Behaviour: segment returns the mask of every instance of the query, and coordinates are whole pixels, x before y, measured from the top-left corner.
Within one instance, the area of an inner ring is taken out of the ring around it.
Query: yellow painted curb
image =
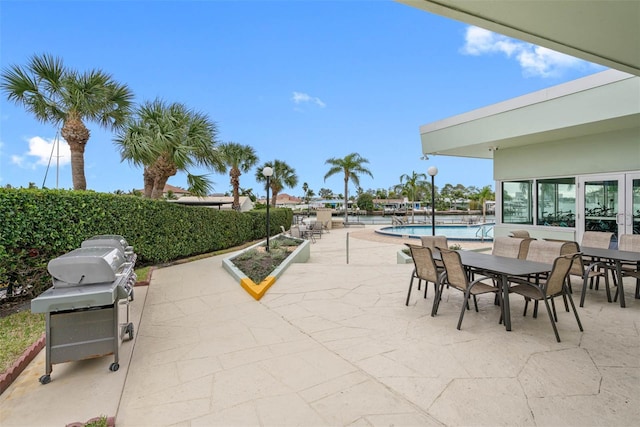
[[[276,277],[272,276],[268,276],[259,284],[255,284],[250,278],[246,277],[241,279],[240,284],[254,299],[259,300],[263,297],[266,292],[276,281]]]

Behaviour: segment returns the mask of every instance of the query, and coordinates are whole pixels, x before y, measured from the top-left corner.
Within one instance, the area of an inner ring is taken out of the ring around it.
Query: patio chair
[[[625,234],[619,236],[619,250],[623,251],[640,252],[640,235],[636,234],[633,235],[629,234]],[[632,277],[636,278],[636,282],[635,297],[636,299],[640,298],[640,271],[637,263],[626,263],[622,262],[622,277]],[[614,301],[617,300],[619,289],[617,289]]]
[[[290,236],[296,238],[303,238],[301,231],[299,226],[295,225],[292,225],[289,231]]]
[[[585,231],[583,235],[582,240],[580,244],[582,246],[598,248],[608,249],[610,245],[611,239],[614,233],[610,232]]]
[[[580,252],[580,248],[577,242],[567,242],[561,246],[560,255],[577,254],[577,256],[573,263],[570,271],[567,285],[570,292],[572,291],[570,276],[579,276],[583,282],[580,300],[580,307],[584,307],[584,302],[587,290],[587,283],[604,276],[606,286],[607,300],[611,303],[611,295],[608,275],[605,268],[604,272],[599,268],[606,267],[603,262],[598,261],[587,263],[585,262],[584,258]],[[565,307],[568,309],[565,298]]]
[[[319,236],[319,238],[321,238],[323,233],[323,225],[320,221],[316,221],[311,224],[310,231],[311,235],[315,236]]]
[[[614,233],[612,232],[585,231],[580,244],[581,247],[590,247],[606,249],[610,247],[611,240]],[[601,259],[590,257],[585,257],[585,262],[590,264],[598,262],[601,268],[604,264]],[[599,290],[599,276],[595,281],[595,289]],[[594,285],[592,280],[588,288],[593,289]],[[614,286],[618,286],[615,282],[615,275],[613,274]]]
[[[553,264],[556,258],[565,254],[572,254],[577,252],[577,245],[575,242],[560,240],[540,240],[533,239],[529,243],[526,260],[549,264]],[[547,274],[525,277],[514,277],[510,278],[510,282],[517,283],[522,283],[526,284],[534,281],[539,282],[546,280]],[[538,301],[535,301],[533,313],[533,317],[537,319],[538,307]],[[566,311],[569,312],[569,306],[567,300],[563,296],[563,299]],[[555,304],[552,297],[551,302],[555,311]],[[526,315],[527,307],[525,304],[524,315]]]
[[[523,238],[529,238],[530,236],[529,232],[525,230],[512,230],[510,233],[510,237]]]
[[[430,248],[406,243],[404,244],[409,248],[414,264],[414,268],[411,277],[405,305],[408,306],[414,279],[418,279],[419,285],[423,279],[425,282],[424,298],[427,297],[428,284],[430,282],[434,284],[434,296],[438,296],[438,288],[440,281],[440,276],[444,270],[437,267]]]
[[[557,341],[561,342],[556,323],[558,320],[554,305],[553,312],[549,305],[549,300],[553,301],[553,297],[562,296],[567,299],[570,303],[580,330],[584,331],[570,293],[568,292],[567,281],[572,266],[579,254],[568,254],[557,257],[553,263],[553,267],[546,280],[542,281],[537,280],[526,283],[517,284],[509,288],[509,292],[519,294],[525,297],[525,315],[529,300],[540,301],[544,301],[548,316],[552,325]]]
[[[530,243],[534,239],[530,238],[512,237],[495,237],[492,250],[492,255],[513,258],[525,259],[527,255]]]
[[[465,311],[468,307],[468,300],[473,296],[475,311],[478,312],[478,309],[476,296],[487,293],[493,293],[497,296],[501,310],[503,306],[502,302],[500,289],[496,284],[495,278],[487,276],[480,276],[471,281],[469,279],[458,252],[446,249],[439,248],[441,256],[445,269],[434,303],[432,311],[432,316],[436,315],[444,288],[445,284],[464,293],[464,296],[457,328],[460,331]],[[486,284],[482,280],[491,280],[493,285]]]
[[[441,235],[436,236],[420,236],[421,246],[430,248],[432,253],[437,251],[436,247],[441,247],[448,248],[447,236]],[[440,259],[434,259],[437,267],[442,270],[444,267]],[[418,290],[421,290],[421,282],[420,278],[418,281]],[[424,298],[426,298],[426,288]]]
[[[430,248],[433,253],[438,248],[444,248],[448,249],[448,244],[447,237],[443,235],[439,235],[435,236],[420,236],[421,246]],[[444,266],[440,259],[435,259],[436,266],[443,270]],[[418,285],[418,289],[420,289],[420,282]]]
[[[436,236],[420,236],[421,244],[424,247],[429,247],[432,251],[438,248],[448,248],[448,244],[447,237],[443,235],[438,235]]]

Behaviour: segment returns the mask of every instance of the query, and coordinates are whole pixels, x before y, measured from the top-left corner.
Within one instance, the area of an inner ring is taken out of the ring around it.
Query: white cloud
[[[316,97],[313,97],[305,93],[297,92],[293,92],[292,101],[296,104],[307,103],[311,103],[315,104],[321,108],[327,107],[323,101]]]
[[[51,165],[56,165],[63,166],[70,163],[70,149],[68,144],[62,139],[58,139],[59,143],[59,147],[54,147],[56,140],[52,139],[47,140],[41,137],[38,136],[28,139],[29,151],[21,155],[11,155],[11,162],[22,168],[34,169],[38,166],[47,166],[51,160]],[[59,156],[57,160],[55,156]]]
[[[501,53],[510,58],[516,58],[526,76],[554,77],[559,75],[566,69],[583,67],[589,64],[588,62],[542,47],[512,39],[481,28],[470,26],[466,30],[465,43],[462,52],[469,55],[477,55]]]

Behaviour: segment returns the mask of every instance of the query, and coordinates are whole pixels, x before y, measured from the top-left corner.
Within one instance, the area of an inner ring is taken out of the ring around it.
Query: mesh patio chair
[[[440,281],[440,276],[444,270],[437,267],[430,248],[406,243],[405,244],[410,250],[414,265],[414,269],[411,276],[409,287],[405,304],[408,306],[414,279],[418,279],[419,285],[423,279],[425,282],[424,298],[427,297],[428,284],[430,282],[434,284],[434,296],[438,296],[438,288]]]
[[[640,252],[640,235],[636,234],[632,235],[628,234],[624,234],[619,236],[619,250],[623,251]],[[636,299],[640,298],[640,272],[638,263],[626,263],[622,262],[622,277],[632,277],[636,278],[636,282],[635,297]],[[617,300],[619,289],[617,289],[614,301]]]
[[[448,244],[447,237],[443,235],[439,235],[435,236],[421,236],[420,238],[422,247],[427,247],[431,249],[432,253],[438,249],[436,248],[443,248],[448,249]],[[444,266],[441,260],[437,259],[435,260],[437,267],[443,270]],[[420,290],[420,283],[418,288]]]
[[[525,259],[527,255],[530,242],[535,239],[530,238],[512,237],[495,237],[492,250],[492,255],[514,258]]]
[[[577,252],[577,244],[574,242],[559,240],[537,240],[533,239],[529,244],[526,260],[548,264],[553,264],[556,258],[564,254],[572,254]],[[512,277],[509,282],[527,284],[531,282],[536,282],[540,283],[547,279],[547,274],[524,277]],[[533,317],[537,319],[538,307],[538,301],[535,301],[533,313]],[[567,299],[563,297],[564,306],[568,313],[569,307]],[[551,301],[555,311],[555,304],[553,298]],[[525,305],[524,315],[526,315],[527,305]]]
[[[542,281],[537,280],[527,283],[521,283],[510,287],[509,292],[519,294],[525,297],[525,306],[524,313],[526,314],[527,307],[529,300],[540,301],[544,301],[545,307],[558,343],[561,341],[556,324],[558,320],[554,305],[553,312],[549,305],[549,300],[553,303],[553,298],[559,296],[566,297],[570,303],[580,330],[584,331],[570,293],[568,292],[567,281],[572,265],[577,258],[579,254],[568,254],[557,257],[553,263],[553,267],[546,280]]]
[[[295,225],[292,225],[289,231],[291,237],[299,238],[303,238],[301,231],[299,226]]]
[[[601,271],[601,267],[606,267],[604,263],[599,261],[592,261],[587,263],[580,252],[580,248],[577,242],[567,242],[561,246],[560,253],[561,255],[565,255],[577,253],[577,256],[573,263],[569,274],[568,287],[569,291],[572,291],[570,276],[577,276],[581,278],[582,282],[582,290],[580,300],[580,307],[584,307],[584,302],[587,290],[587,283],[604,276],[606,286],[607,300],[611,302],[611,295],[608,275],[606,269]],[[566,304],[566,298],[565,301],[565,308]]]
[[[581,247],[590,247],[606,249],[610,247],[611,240],[614,234],[613,232],[585,231],[580,244]],[[596,262],[600,263],[599,272],[603,267],[610,267],[607,263],[608,260],[602,260],[598,258],[590,257],[584,257],[585,263],[591,264]],[[599,290],[599,277],[597,277],[595,281],[595,290]],[[617,286],[616,282],[615,273],[612,277],[614,286]],[[593,281],[590,281],[589,288],[593,290],[594,286]],[[609,269],[605,268],[605,272]]]
[[[445,249],[439,248],[441,256],[445,269],[434,303],[432,311],[432,316],[436,315],[438,310],[445,284],[464,293],[464,296],[457,328],[460,331],[465,311],[468,307],[468,301],[473,296],[475,311],[478,312],[478,309],[476,296],[488,293],[493,293],[497,296],[501,310],[503,306],[502,302],[500,289],[496,284],[495,278],[487,276],[480,276],[471,281],[469,279],[458,252]],[[491,280],[493,284],[491,285],[483,282],[483,280]]]
[[[585,231],[581,240],[580,245],[582,246],[598,248],[608,249],[610,245],[611,239],[614,233],[609,232]]]
[[[424,247],[429,247],[432,251],[438,248],[448,248],[448,244],[447,237],[443,235],[439,235],[435,236],[420,236],[421,244]]]
[[[530,236],[529,232],[525,230],[512,230],[510,233],[510,237],[523,238],[529,238]]]
[[[319,238],[321,238],[323,233],[323,225],[320,221],[316,221],[311,224],[310,231],[311,235],[315,236],[319,236]]]

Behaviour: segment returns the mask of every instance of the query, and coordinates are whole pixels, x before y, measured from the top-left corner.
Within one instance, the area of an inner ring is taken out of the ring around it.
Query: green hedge
[[[0,286],[30,286],[36,295],[46,288],[50,280],[45,267],[49,260],[79,247],[83,240],[98,234],[121,234],[133,247],[138,256],[138,265],[161,264],[179,259],[232,247],[266,237],[266,210],[258,210],[244,213],[208,208],[179,205],[160,200],[151,200],[138,197],[81,191],[24,189],[10,189],[0,188]],[[293,214],[291,209],[270,209],[270,229],[272,235],[280,232],[280,226],[287,228],[291,225]]]

